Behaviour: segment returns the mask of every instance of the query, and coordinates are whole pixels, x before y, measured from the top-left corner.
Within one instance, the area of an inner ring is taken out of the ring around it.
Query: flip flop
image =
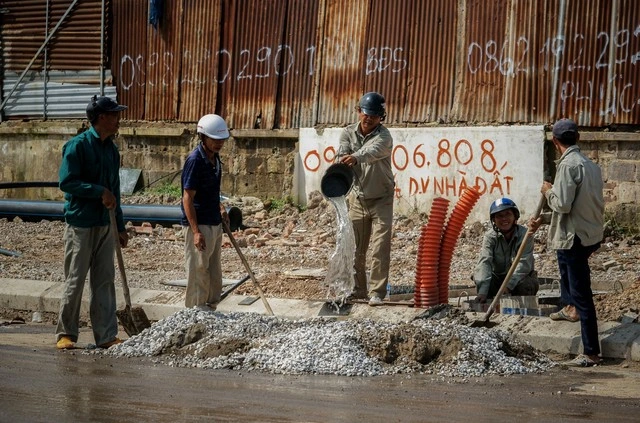
[[[580,320],[579,317],[572,317],[567,313],[566,312],[564,308],[559,311],[554,313],[552,313],[548,316],[554,321],[565,320],[571,322],[576,322]]]

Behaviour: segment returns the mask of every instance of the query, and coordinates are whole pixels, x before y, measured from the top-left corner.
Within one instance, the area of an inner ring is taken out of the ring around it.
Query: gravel
[[[282,374],[317,374],[351,376],[370,376],[417,373],[466,380],[471,377],[490,375],[506,375],[542,372],[554,366],[554,362],[527,345],[513,339],[506,332],[481,328],[471,328],[449,317],[434,319],[419,318],[404,324],[392,324],[365,319],[340,321],[318,318],[295,321],[249,313],[230,313],[206,312],[194,308],[180,311],[156,323],[138,335],[106,350],[95,349],[89,353],[123,357],[155,357],[156,362],[171,366],[211,369],[230,369],[238,371],[258,371]]]
[[[291,374],[333,374],[355,376],[416,373],[466,379],[479,375],[539,372],[548,369],[553,362],[529,346],[510,338],[509,334],[491,329],[471,328],[452,309],[437,318],[422,318],[398,324],[360,320],[339,321],[321,318],[293,321],[251,314],[220,314],[188,309],[155,323],[141,334],[107,350],[96,350],[92,353],[126,357],[145,356],[167,365]],[[246,228],[234,235],[268,298],[324,299],[331,296],[325,278],[329,261],[335,249],[336,214],[334,208],[317,193],[312,193],[306,211],[287,204],[274,208],[251,197],[229,199],[230,204],[242,208]],[[0,254],[0,277],[63,282],[63,223],[58,221],[23,222],[19,219],[0,219],[0,248],[15,252],[20,256]],[[621,236],[608,228],[604,245],[590,260],[598,319],[618,321],[626,314],[638,313],[640,301],[639,236]],[[129,225],[130,243],[123,251],[128,281],[131,287],[159,290],[184,290],[166,283],[185,278],[182,228],[178,227],[136,227]],[[413,286],[420,228],[427,222],[424,214],[415,213],[408,216],[395,216],[391,264],[391,294],[410,292]],[[471,288],[470,277],[487,222],[473,222],[466,225],[457,243],[452,262],[450,286]],[[542,227],[535,236],[536,268],[541,277],[558,278],[555,253],[545,248],[546,228]],[[247,274],[231,243],[225,237],[222,258],[224,278],[240,279]],[[127,197],[127,202],[177,204],[176,198]],[[257,296],[251,284],[243,284],[235,293]]]

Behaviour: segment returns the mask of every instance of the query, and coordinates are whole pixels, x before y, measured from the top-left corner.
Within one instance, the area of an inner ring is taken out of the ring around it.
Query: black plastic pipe
[[[56,201],[20,200],[8,199],[0,199],[0,218],[12,219],[18,217],[25,221],[56,220],[63,220],[64,201]],[[148,222],[152,224],[158,224],[169,227],[175,224],[180,224],[182,215],[180,206],[166,205],[128,205],[124,204],[121,206],[123,213],[124,221],[127,222],[137,223]],[[239,208],[230,206],[227,210],[229,216],[231,229],[234,231],[243,227],[242,222],[242,214]]]

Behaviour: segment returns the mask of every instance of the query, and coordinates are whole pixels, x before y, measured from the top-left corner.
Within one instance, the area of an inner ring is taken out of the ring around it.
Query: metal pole
[[[100,95],[104,97],[104,44],[105,22],[105,0],[102,0],[101,21],[101,26],[100,49]]]
[[[48,51],[49,50],[45,49],[44,54],[43,79],[43,117],[46,121],[47,117],[47,71]],[[45,29],[45,38],[48,34],[49,20],[49,12],[50,0],[47,0],[46,6]]]
[[[0,110],[3,110],[7,102],[12,95],[15,91],[22,80],[44,48],[56,32],[78,1],[79,0],[74,0],[72,4],[68,8],[64,14],[51,32],[47,37],[44,42],[40,47],[30,62],[20,76],[10,92],[4,100],[0,106]]]

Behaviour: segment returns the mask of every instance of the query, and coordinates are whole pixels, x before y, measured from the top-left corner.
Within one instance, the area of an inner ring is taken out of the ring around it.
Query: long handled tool
[[[127,335],[132,336],[138,334],[151,326],[150,322],[144,311],[141,307],[132,308],[131,303],[130,292],[128,286],[120,243],[115,216],[115,209],[109,209],[111,228],[115,238],[116,254],[123,288],[123,292],[125,300],[125,308],[122,310],[117,310],[116,314]]]
[[[481,321],[476,321],[471,324],[471,327],[488,327],[489,320],[499,302],[501,297],[507,286],[518,264],[523,253],[528,240],[531,235],[528,230],[525,235],[514,259],[498,291]],[[546,199],[544,195],[542,195],[539,202],[533,218],[537,219],[540,215],[544,206]]]
[[[274,314],[267,300],[250,267],[242,251],[234,238],[227,222],[223,218],[222,224],[225,232],[228,236],[230,240],[237,252],[246,270],[253,282],[266,309],[270,315],[274,315]]]

